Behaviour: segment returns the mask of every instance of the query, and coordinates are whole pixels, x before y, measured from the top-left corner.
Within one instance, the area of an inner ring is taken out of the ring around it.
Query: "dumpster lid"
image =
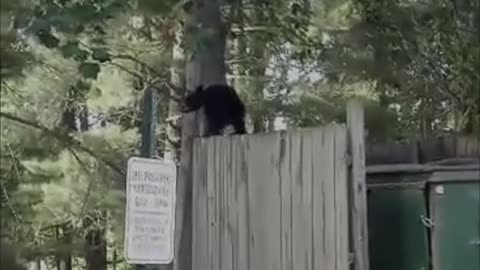
[[[422,173],[429,172],[429,168],[426,166],[422,164],[413,164],[409,163],[411,164],[393,164],[377,165],[373,165],[367,166],[366,170],[367,174],[386,174],[407,173]]]
[[[480,169],[479,171],[477,167],[477,170],[459,170],[439,171],[434,171],[428,180],[428,182],[432,183],[439,182],[461,182],[466,181],[470,182],[472,181],[476,181],[480,182]]]
[[[367,181],[368,188],[379,187],[393,187],[397,188],[402,187],[410,187],[419,188],[424,187],[431,173],[425,165],[417,164],[391,164],[389,165],[386,164],[382,165],[375,165],[366,167]]]

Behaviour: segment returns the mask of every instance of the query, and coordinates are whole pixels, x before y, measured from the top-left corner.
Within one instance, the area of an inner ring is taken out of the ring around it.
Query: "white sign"
[[[126,187],[126,211],[125,234],[125,257],[128,263],[135,264],[168,264],[173,260],[174,254],[174,230],[175,208],[176,180],[176,165],[172,162],[166,162],[161,160],[133,157],[128,160]]]

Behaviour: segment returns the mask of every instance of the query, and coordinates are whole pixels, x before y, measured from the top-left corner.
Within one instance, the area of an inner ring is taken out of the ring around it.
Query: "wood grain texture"
[[[214,137],[196,140],[193,147],[193,205],[195,210],[193,232],[193,269],[200,270],[347,270],[349,249],[348,242],[349,228],[347,179],[348,175],[346,159],[347,153],[347,134],[345,125],[330,125],[325,127],[283,132],[242,136]]]
[[[354,257],[353,266],[355,270],[369,270],[368,232],[367,209],[367,199],[366,172],[365,149],[364,122],[364,109],[359,101],[353,100],[347,104],[347,118],[349,147],[352,161],[351,172],[350,190],[352,191],[350,209],[351,207],[352,233],[352,248]]]

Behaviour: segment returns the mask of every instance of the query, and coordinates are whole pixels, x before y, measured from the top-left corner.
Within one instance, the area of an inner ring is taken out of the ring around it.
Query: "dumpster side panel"
[[[480,182],[459,182],[436,183],[430,184],[430,203],[431,215],[434,225],[432,232],[432,248],[433,270],[476,270],[480,269]]]
[[[427,208],[424,190],[419,187],[415,188],[404,188],[370,188],[368,196],[368,212],[369,232],[370,260],[371,270],[406,270],[410,269],[419,270],[424,270],[429,269],[428,238],[428,234],[427,229],[422,221],[422,217],[426,216]]]

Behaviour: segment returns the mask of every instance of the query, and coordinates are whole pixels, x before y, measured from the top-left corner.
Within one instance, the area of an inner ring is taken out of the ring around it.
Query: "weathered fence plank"
[[[308,195],[306,194],[304,189],[308,184],[308,179],[304,178],[306,172],[304,170],[303,165],[309,161],[304,159],[303,142],[309,136],[308,131],[301,134],[295,133],[289,133],[289,140],[292,146],[291,161],[299,161],[297,162],[292,162],[292,166],[290,170],[290,179],[292,179],[292,216],[291,220],[292,224],[293,256],[293,269],[311,269],[307,267],[309,262],[309,248],[312,246],[308,244],[307,236],[312,232],[308,228],[307,219],[308,203],[307,199]]]
[[[238,210],[237,221],[235,229],[237,233],[236,238],[235,254],[237,262],[235,267],[232,269],[249,269],[249,243],[248,238],[244,236],[249,234],[249,212],[247,172],[248,165],[245,161],[247,156],[246,153],[246,144],[247,146],[246,138],[242,137],[237,137],[234,149],[235,161],[232,165],[236,171],[235,178],[236,196],[235,198],[236,206]]]
[[[279,163],[280,161],[279,170],[280,190],[281,202],[281,218],[280,222],[281,230],[281,256],[282,270],[288,270],[293,269],[293,237],[292,226],[290,226],[292,218],[292,182],[290,177],[288,176],[291,170],[291,165],[290,158],[292,155],[292,150],[289,133],[282,133],[281,136]]]
[[[195,270],[253,270],[258,269],[275,270],[279,269],[288,270],[347,270],[349,249],[348,244],[349,225],[348,214],[347,167],[345,158],[347,154],[347,134],[345,125],[331,125],[327,127],[284,132],[243,136],[216,137],[197,140],[194,145],[194,228],[193,265]]]
[[[476,157],[480,156],[480,139],[477,137],[473,136],[457,136],[457,139],[456,137],[457,142],[456,157],[468,158],[472,157]]]
[[[250,262],[250,269],[280,269],[281,262],[279,248],[281,245],[279,220],[280,222],[280,195],[278,191],[279,185],[279,180],[276,172],[279,168],[274,165],[278,163],[280,138],[279,134],[262,134],[262,135],[250,137],[247,158],[248,168],[249,202],[250,214],[249,218],[250,224],[249,240]]]
[[[313,174],[315,177],[312,190],[313,194],[313,203],[314,209],[312,209],[313,223],[313,247],[314,245],[313,254],[314,258],[313,265],[313,269],[328,269],[325,263],[326,251],[327,247],[325,245],[326,236],[327,230],[326,232],[325,215],[326,209],[324,209],[325,196],[326,168],[324,163],[326,155],[324,144],[325,133],[323,129],[317,129],[315,132],[315,139],[313,145],[312,157],[311,161],[313,169]]]
[[[323,152],[320,165],[324,171],[323,176],[324,176],[323,181],[325,189],[323,194],[324,198],[323,205],[325,210],[323,218],[326,226],[325,229],[325,240],[324,238],[326,248],[325,257],[324,256],[326,269],[335,269],[336,256],[335,239],[336,228],[335,219],[335,198],[334,166],[335,162],[333,158],[334,156],[334,144],[335,134],[333,128],[327,128],[325,132],[322,146]]]
[[[474,136],[463,135],[459,134],[444,134],[440,133],[439,135],[427,138],[419,139],[414,139],[408,142],[396,142],[382,143],[366,142],[366,165],[372,165],[406,163],[414,163],[412,164],[435,162],[443,159],[460,158],[477,158],[480,154],[480,139]]]
[[[364,119],[364,110],[359,101],[351,101],[347,106],[347,121],[352,163],[351,182],[350,190],[352,191],[351,204],[352,236],[352,241],[354,257],[354,270],[369,270],[368,236],[367,215],[366,175],[365,152]]]
[[[418,146],[416,141],[406,143],[366,143],[366,165],[379,164],[384,164],[407,163],[419,163],[419,151]]]
[[[207,145],[208,149],[207,152],[207,157],[208,163],[206,164],[207,174],[207,179],[204,181],[207,182],[207,195],[206,199],[207,205],[207,222],[208,226],[206,231],[202,232],[204,233],[207,232],[207,249],[208,269],[214,270],[218,270],[218,264],[215,262],[218,257],[218,238],[217,229],[218,223],[216,219],[217,215],[216,210],[217,197],[215,191],[216,193],[216,180],[218,176],[217,171],[218,162],[217,145],[218,140],[212,137],[211,144]],[[191,180],[196,181],[195,176],[196,178],[195,171]],[[193,263],[191,264],[194,266],[197,264]]]
[[[206,166],[208,163],[207,155],[204,155],[206,148],[206,142],[197,139],[194,143],[193,148],[197,150],[193,154],[193,161],[194,159],[192,171],[196,173],[195,181],[193,181],[192,194],[193,209],[192,214],[192,226],[198,231],[207,231],[208,229],[206,192],[208,175],[207,174]],[[208,240],[208,233],[196,235],[192,240],[192,250],[196,250],[192,255],[192,260],[195,261],[195,265],[201,269],[208,269],[208,249],[204,248],[205,244]]]
[[[335,194],[336,224],[337,228],[336,239],[336,260],[337,270],[348,270],[350,269],[348,253],[342,252],[345,250],[349,250],[349,235],[341,232],[349,231],[350,228],[349,223],[349,211],[348,213],[349,206],[348,201],[343,198],[345,190],[348,190],[348,164],[346,159],[347,145],[348,145],[346,133],[341,131],[343,127],[336,127],[337,130],[335,140],[335,181]]]

